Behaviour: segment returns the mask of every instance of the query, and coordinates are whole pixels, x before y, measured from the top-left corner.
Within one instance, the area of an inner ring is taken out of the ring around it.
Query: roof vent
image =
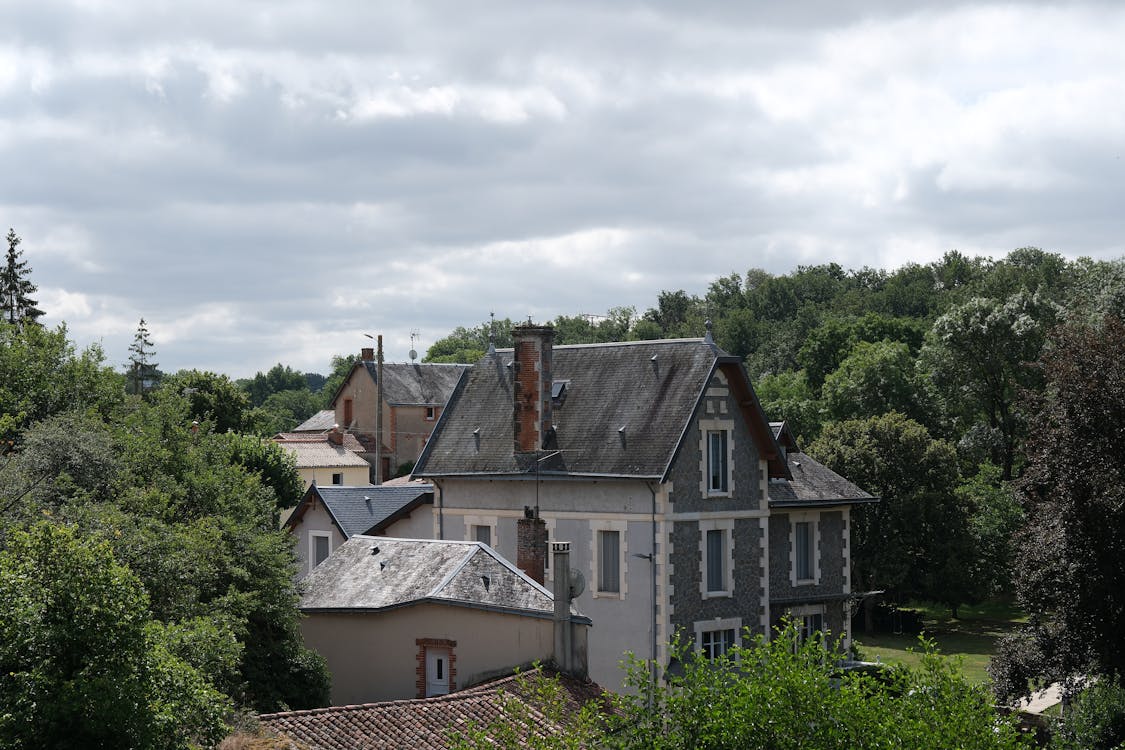
[[[651,362],[656,363],[658,359],[658,355],[654,354],[650,359]]]
[[[481,575],[481,579],[486,592],[490,590],[490,583],[491,583],[489,575]]]
[[[372,556],[377,555],[380,551],[380,547],[376,546],[371,549],[371,553],[370,553]]]
[[[475,444],[475,448],[479,453],[480,447],[480,438],[481,440],[480,432],[480,428],[478,427],[472,432]]]

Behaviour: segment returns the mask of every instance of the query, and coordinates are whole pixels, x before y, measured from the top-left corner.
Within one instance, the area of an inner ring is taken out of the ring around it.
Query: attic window
[[[565,402],[567,391],[570,381],[568,380],[561,380],[552,382],[551,398],[553,406],[560,406]]]

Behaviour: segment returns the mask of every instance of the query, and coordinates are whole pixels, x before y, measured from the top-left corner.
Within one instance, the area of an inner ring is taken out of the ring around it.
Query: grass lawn
[[[948,608],[939,605],[915,604],[908,607],[921,612],[927,638],[934,640],[942,654],[961,659],[963,672],[970,681],[981,683],[989,681],[986,668],[999,638],[1020,623],[1026,621],[1026,615],[1010,601],[994,600],[974,606],[965,605],[959,608],[959,619],[953,620]],[[853,635],[863,659],[916,664],[920,658],[907,650],[918,648],[917,636],[884,633],[868,635],[856,631]]]

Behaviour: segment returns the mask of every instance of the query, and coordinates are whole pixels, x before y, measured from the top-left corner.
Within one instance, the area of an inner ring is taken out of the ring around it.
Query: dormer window
[[[568,380],[560,380],[552,382],[551,398],[553,407],[558,407],[562,406],[566,399],[567,391],[570,381]]]

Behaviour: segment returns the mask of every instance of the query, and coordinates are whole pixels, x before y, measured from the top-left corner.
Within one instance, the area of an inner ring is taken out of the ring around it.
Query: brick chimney
[[[374,361],[374,348],[370,347],[366,347],[361,349],[361,360],[367,362]]]
[[[338,446],[342,446],[343,440],[343,435],[338,424],[333,426],[332,430],[328,434],[328,438],[329,442]]]
[[[526,516],[517,520],[517,567],[538,583],[542,585],[545,579],[545,567],[547,532],[545,521],[525,511]]]
[[[553,327],[528,324],[513,327],[515,380],[513,388],[514,451],[518,453],[535,452],[543,448],[545,438],[552,426],[552,405],[551,398],[552,376],[552,347],[554,332]]]

